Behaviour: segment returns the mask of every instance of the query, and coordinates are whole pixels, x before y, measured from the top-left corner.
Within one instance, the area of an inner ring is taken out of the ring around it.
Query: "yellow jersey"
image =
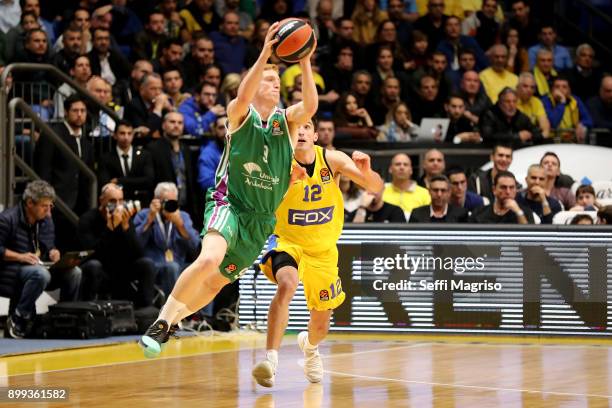
[[[276,211],[277,224],[274,233],[286,241],[299,245],[305,250],[311,252],[323,251],[335,246],[342,232],[344,219],[344,206],[342,194],[325,159],[325,149],[315,145],[315,154],[314,171],[302,180],[295,181],[289,188],[283,200]]]

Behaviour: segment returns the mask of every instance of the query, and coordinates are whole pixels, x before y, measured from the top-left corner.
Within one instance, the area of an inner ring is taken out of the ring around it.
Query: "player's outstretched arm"
[[[303,101],[291,106],[286,109],[286,114],[288,122],[292,123],[299,126],[305,123],[309,120],[316,114],[318,107],[318,96],[311,64],[311,58],[316,49],[317,46],[316,41],[313,47],[309,54],[300,60],[300,65],[302,73],[302,87]],[[297,140],[297,133],[295,137]]]
[[[384,183],[380,175],[371,169],[371,163],[370,156],[362,152],[354,151],[351,158],[343,152],[336,150],[334,151],[326,150],[326,159],[332,168],[334,175],[338,174],[342,174],[368,191],[374,193],[382,191],[384,187]]]
[[[266,64],[272,53],[273,46],[278,40],[275,35],[279,27],[279,22],[275,22],[268,29],[262,50],[256,62],[247,73],[239,86],[236,98],[229,103],[227,110],[229,129],[234,129],[240,125],[248,113],[249,105],[255,96],[263,76],[263,71]]]

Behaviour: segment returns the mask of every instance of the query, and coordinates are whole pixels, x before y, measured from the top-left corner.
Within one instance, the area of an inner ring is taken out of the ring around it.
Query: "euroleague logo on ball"
[[[290,30],[298,24],[300,22],[297,20],[294,20],[290,21],[281,26],[280,30],[278,32],[278,36],[281,37],[288,31]]]

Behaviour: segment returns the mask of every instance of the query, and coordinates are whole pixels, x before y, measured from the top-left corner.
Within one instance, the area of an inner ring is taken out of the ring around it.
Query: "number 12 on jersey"
[[[317,184],[310,186],[306,185],[304,188],[305,192],[303,202],[307,202],[311,201],[312,202],[321,200],[321,196],[322,190],[321,186]]]

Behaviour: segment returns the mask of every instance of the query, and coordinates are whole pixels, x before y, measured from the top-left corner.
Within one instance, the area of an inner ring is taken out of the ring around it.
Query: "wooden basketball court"
[[[217,336],[199,336],[171,341],[161,359],[145,360],[136,343],[0,358],[0,387],[54,387],[69,388],[69,400],[58,403],[47,402],[35,406],[107,407],[119,404],[128,407],[170,406],[175,407],[477,407],[609,407],[612,396],[612,380],[609,373],[612,362],[612,341],[596,339],[552,339],[497,337],[458,337],[395,335],[332,335],[321,348],[325,366],[325,378],[321,384],[309,384],[304,378],[300,364],[301,354],[295,342],[295,335],[286,337],[280,355],[280,365],[275,388],[267,389],[257,386],[250,378],[251,367],[263,356],[264,335],[259,333],[241,333]],[[16,407],[29,407],[33,403],[10,403]]]

